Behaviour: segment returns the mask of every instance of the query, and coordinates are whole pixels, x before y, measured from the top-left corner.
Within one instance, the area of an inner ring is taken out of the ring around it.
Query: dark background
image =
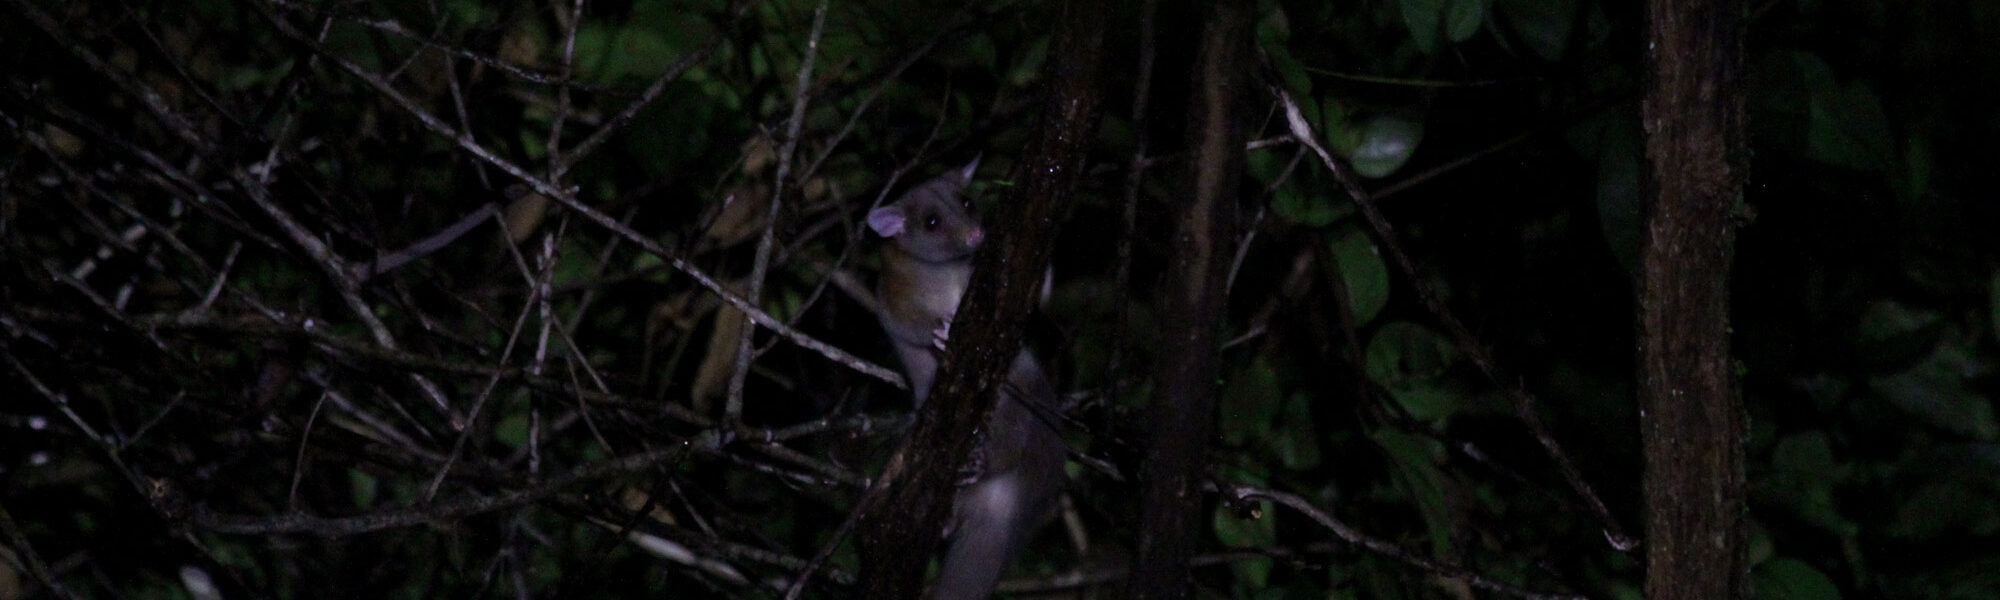
[[[976,196],[996,199],[1036,121],[1056,7],[1047,3],[835,3],[828,7],[804,96],[797,87],[815,4],[636,1],[570,2],[7,1],[0,27],[0,353],[0,599],[47,594],[43,574],[74,598],[195,597],[189,578],[212,580],[225,598],[772,596],[830,539],[897,434],[906,393],[760,329],[743,397],[748,426],[782,428],[773,445],[718,430],[741,320],[683,272],[500,166],[513,165],[740,291],[767,224],[776,241],[760,306],[812,337],[893,368],[867,300],[877,242],[858,223],[869,206],[924,178],[982,155]],[[1214,453],[1216,480],[1295,493],[1375,538],[1533,590],[1638,598],[1638,556],[1617,551],[1502,396],[1520,386],[1626,531],[1639,529],[1631,274],[1638,245],[1644,28],[1636,4],[1580,0],[1260,2],[1257,148],[1250,152]],[[1738,220],[1732,327],[1747,411],[1753,598],[2000,598],[2000,422],[1994,414],[2000,316],[1993,139],[2000,136],[2000,6],[1990,2],[1768,1],[1748,6],[1752,165]],[[1109,593],[1137,538],[1132,466],[1156,352],[1152,298],[1178,178],[1195,10],[1162,2],[1145,45],[1140,3],[1120,5],[1109,33],[1105,113],[1084,185],[1061,227],[1052,298],[1029,330],[1060,388],[1078,400],[1066,432],[1075,451],[1068,524],[1045,528],[1006,589],[1085,597]],[[1297,512],[1264,504],[1258,513],[1217,505],[1196,583],[1210,597],[1475,598],[1463,583],[1352,545]],[[1297,96],[1324,143],[1357,166],[1396,229],[1392,240],[1373,236],[1329,174],[1289,134],[1272,88]],[[845,597],[857,555],[839,546],[807,596]],[[1436,293],[1477,343],[1450,338],[1417,294]],[[346,270],[381,257],[415,258],[372,278]],[[1143,117],[1133,113],[1147,53],[1154,64]],[[780,168],[787,172],[775,220],[765,214]],[[1499,378],[1472,367],[1469,352],[1493,356]],[[1394,250],[1414,260],[1414,280],[1385,259]]]

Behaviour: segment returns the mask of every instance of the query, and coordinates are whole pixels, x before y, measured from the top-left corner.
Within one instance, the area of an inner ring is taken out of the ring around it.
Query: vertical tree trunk
[[[1650,77],[1643,108],[1651,201],[1647,209],[1639,283],[1640,415],[1644,460],[1647,599],[1736,599],[1744,593],[1743,466],[1744,418],[1729,350],[1728,275],[1733,253],[1732,220],[1746,174],[1740,2],[1729,0],[1648,0]]]
[[[875,485],[862,499],[865,519],[859,532],[862,598],[917,598],[949,508],[958,469],[975,445],[973,432],[995,408],[995,389],[1021,347],[1022,322],[1036,296],[1052,252],[1060,208],[1072,197],[1084,166],[1100,113],[1100,77],[1106,8],[1102,2],[1075,0],[1064,3],[1056,28],[1053,59],[1048,62],[1049,88],[1042,103],[1043,123],[1020,157],[1020,180],[989,220],[990,237],[974,257],[975,276],[952,322],[951,339],[928,401]]]
[[[1162,336],[1171,350],[1161,353],[1152,403],[1146,462],[1141,466],[1142,516],[1129,596],[1146,599],[1186,597],[1189,584],[1187,563],[1201,538],[1200,481],[1206,469],[1208,445],[1214,426],[1218,342],[1226,304],[1226,271],[1235,229],[1237,193],[1243,171],[1246,109],[1243,100],[1254,61],[1250,39],[1255,2],[1213,0],[1209,5],[1193,73],[1190,108],[1188,197],[1177,208],[1173,259],[1162,279]]]

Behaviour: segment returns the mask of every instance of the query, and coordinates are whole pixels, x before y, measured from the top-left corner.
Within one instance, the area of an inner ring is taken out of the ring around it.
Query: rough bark
[[[1173,351],[1160,354],[1145,461],[1141,467],[1142,509],[1139,538],[1128,595],[1133,598],[1183,598],[1189,591],[1188,561],[1201,539],[1200,481],[1205,473],[1216,402],[1217,353],[1226,300],[1226,271],[1235,231],[1237,191],[1243,172],[1246,109],[1243,100],[1254,61],[1250,45],[1254,3],[1218,0],[1209,3],[1192,79],[1188,141],[1190,152],[1187,195],[1175,207],[1176,229],[1172,261],[1162,279],[1162,338]]]
[[[1050,257],[1057,231],[1053,221],[1074,193],[1099,116],[1101,60],[1106,7],[1096,1],[1078,0],[1064,3],[1057,26],[1054,57],[1047,68],[1051,86],[1044,98],[1040,130],[1020,157],[1019,180],[989,220],[990,237],[975,256],[973,282],[953,320],[950,339],[928,402],[880,477],[884,490],[866,511],[859,538],[863,558],[861,594],[863,598],[916,598],[922,589],[922,577],[932,556],[927,550],[936,547],[952,496],[958,466],[968,458],[976,437],[968,434],[987,419],[995,404],[994,388],[1021,347],[1024,317],[1032,305]]]
[[[1650,195],[1638,283],[1642,434],[1647,555],[1646,597],[1653,599],[1736,598],[1744,594],[1743,452],[1744,418],[1729,350],[1728,275],[1733,253],[1733,218],[1746,171],[1742,79],[1741,3],[1730,0],[1648,0],[1650,79],[1643,106]]]

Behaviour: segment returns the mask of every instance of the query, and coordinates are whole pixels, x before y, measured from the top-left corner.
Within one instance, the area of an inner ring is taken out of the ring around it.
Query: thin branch
[[[1470,571],[1459,565],[1432,560],[1407,551],[1391,542],[1372,537],[1339,520],[1296,494],[1248,486],[1226,485],[1219,492],[1231,503],[1240,503],[1259,498],[1270,500],[1300,512],[1334,533],[1338,538],[1376,553],[1448,578],[1463,579],[1475,587],[1510,596],[1532,600],[1587,600],[1584,596],[1531,591],[1514,585],[1497,581]]]
[[[439,502],[413,508],[388,510],[346,517],[323,517],[301,513],[264,517],[235,515],[216,512],[204,505],[197,505],[189,517],[199,527],[221,533],[248,534],[311,534],[323,537],[343,537],[380,530],[421,525],[437,521],[448,521],[493,511],[524,506],[554,496],[580,484],[642,471],[681,460],[694,449],[720,447],[723,435],[714,429],[670,446],[584,466],[536,485],[490,497],[469,497]]]
[[[1500,141],[1466,155],[1401,179],[1372,193],[1372,199],[1381,200],[1443,174],[1463,167],[1505,149],[1530,139],[1538,132],[1530,130]]]
[[[511,175],[524,184],[656,256],[674,268],[690,276],[702,287],[714,293],[726,303],[748,315],[751,320],[829,359],[901,389],[908,389],[902,377],[893,371],[860,358],[790,327],[726,288],[712,277],[655,241],[599,210],[576,199],[573,189],[564,189],[535,176],[480,144],[468,134],[455,130],[421,107],[381,78],[352,62],[331,54],[304,39],[284,22],[272,18],[273,24],[296,41],[307,44],[329,61],[375,89],[381,95],[409,113],[428,129],[450,140],[463,150]]]
[[[1500,387],[1513,403],[1517,418],[1523,422],[1575,491],[1587,504],[1604,529],[1606,540],[1614,549],[1630,552],[1639,542],[1626,533],[1541,420],[1535,398],[1518,382],[1509,384],[1500,372],[1497,362],[1462,323],[1454,316],[1418,273],[1414,263],[1401,248],[1392,226],[1345,163],[1334,159],[1322,145],[1296,103],[1284,89],[1272,88],[1282,103],[1291,132],[1318,156],[1323,166],[1339,180],[1370,226],[1377,242],[1389,257],[1390,261],[1417,291],[1422,304],[1443,325],[1458,347],[1488,379]]]
[[[1524,83],[1536,83],[1542,81],[1543,77],[1528,77],[1508,79],[1463,80],[1459,81],[1396,77],[1348,73],[1315,67],[1302,65],[1303,70],[1332,78],[1365,83],[1423,88],[1453,88],[1486,87]]]
[[[1131,112],[1134,148],[1128,163],[1122,198],[1122,210],[1117,245],[1113,292],[1123,294],[1130,288],[1133,246],[1136,235],[1137,206],[1149,161],[1146,156],[1149,141],[1147,117],[1156,51],[1155,20],[1159,0],[1146,0],[1141,10],[1138,64],[1135,69],[1134,97]],[[1132,302],[1118,302],[1110,329],[1109,352],[1106,361],[1102,397],[1108,406],[1115,403],[1120,393],[1118,383],[1123,360],[1130,342],[1125,334]],[[1115,411],[1108,409],[1103,412],[1107,421]],[[1102,430],[1112,431],[1108,421]]]
[[[49,15],[28,0],[9,0],[17,8],[16,14],[24,17],[97,74],[108,80],[142,106],[146,112],[184,142],[203,154],[211,154],[215,147],[212,141],[197,133],[197,127],[184,116],[169,107],[164,96],[151,88],[134,76],[112,65],[73,37]]]
[[[796,75],[796,86],[785,138],[778,152],[778,165],[765,216],[765,221],[748,280],[745,300],[752,305],[759,305],[767,274],[782,200],[787,190],[794,155],[803,126],[812,74],[817,58],[828,5],[828,0],[820,0],[815,9],[813,21],[806,48]],[[741,422],[742,395],[751,361],[751,347],[755,326],[754,321],[745,321],[739,334],[733,367],[727,390],[724,415],[725,425],[733,426]]]
[[[467,418],[468,422],[476,421],[501,378],[502,368],[509,363],[527,319],[538,298],[531,296],[523,305],[508,334],[492,375],[488,377],[480,392],[474,396]],[[474,434],[473,428],[467,427],[460,430],[443,462],[437,469],[423,495],[423,500],[427,502],[433,499],[452,467],[458,460],[468,439]],[[529,376],[539,375],[538,369],[531,368],[526,370]]]
[[[658,77],[636,98],[590,135],[570,149],[554,175],[564,174],[579,161],[593,153],[613,135],[623,130],[639,112],[656,100],[664,91],[666,86],[676,80],[692,67],[705,61],[722,44],[723,32],[733,25],[733,21],[762,0],[748,0],[734,9],[731,16],[732,23],[711,35],[700,48],[677,61]]]
[[[288,491],[286,505],[288,510],[295,512],[298,508],[298,489],[304,473],[307,451],[314,426],[321,411],[325,406],[328,394],[324,391],[315,403],[299,435],[299,441],[293,465],[291,481]]]
[[[205,312],[211,308],[228,281],[228,277],[243,246],[241,240],[234,240],[209,290],[198,304],[188,310],[195,312]]]
[[[169,163],[157,153],[126,138],[118,129],[105,126],[57,101],[51,96],[20,87],[18,82],[11,82],[12,91],[21,101],[33,103],[44,112],[65,125],[74,127],[121,150],[160,176],[149,180],[177,199],[192,205],[231,230],[236,235],[256,241],[266,248],[283,250],[284,245],[243,221],[226,206],[209,200],[218,197],[214,190],[196,180],[192,174]],[[212,275],[210,268],[185,244],[180,242],[171,229],[154,224],[150,218],[107,193],[97,191],[88,178],[76,173],[51,149],[41,143],[38,147],[73,180],[82,182],[97,195],[113,203],[131,218],[148,224],[155,232],[196,263],[200,275]],[[11,118],[4,118],[16,131],[20,131],[20,123]],[[41,138],[31,135],[27,138],[32,142]]]
[[[891,83],[898,79],[904,71],[935,49],[952,31],[952,25],[947,25],[918,48],[906,55],[886,73],[868,93],[863,96],[842,126],[827,142],[818,156],[801,172],[801,179],[809,178],[816,173],[822,164],[836,151],[840,144],[851,132],[861,117],[867,112],[881,92]],[[950,22],[956,22],[958,16],[954,15]]]
[[[536,72],[487,55],[474,52],[461,47],[443,43],[411,31],[393,19],[370,19],[354,17],[343,17],[344,21],[387,33],[497,69],[520,79],[541,84],[554,84],[562,80],[560,76]],[[314,15],[322,14],[323,10],[320,6],[307,6],[285,0],[268,0],[271,4],[287,10]]]
[[[548,157],[549,178],[553,181],[560,181],[566,164],[561,146],[562,132],[572,110],[571,97],[576,40],[583,15],[584,0],[574,0],[566,19],[557,14],[565,28],[561,58],[561,82],[558,87],[557,107],[552,117],[544,150]]]
[[[295,244],[305,251],[334,283],[339,296],[380,345],[393,350],[397,342],[369,305],[360,298],[357,283],[347,274],[343,261],[270,198],[263,179],[251,177],[247,169],[234,169],[230,176],[248,198],[276,222]],[[217,145],[196,131],[196,127],[184,116],[168,107],[162,95],[140,80],[112,66],[74,40],[47,15],[25,0],[12,0],[24,15],[52,38],[68,48],[72,55],[90,65],[102,76],[133,98],[140,100],[156,121],[164,125],[202,156],[213,156]],[[454,417],[442,391],[421,375],[412,375],[413,382],[445,415]]]
[[[0,505],[0,534],[4,534],[8,546],[12,551],[8,557],[16,559],[8,562],[18,562],[19,570],[27,572],[37,584],[57,598],[69,599],[75,597],[57,578],[48,565],[35,550],[25,532],[6,509],[4,505]],[[16,588],[17,592],[23,591],[32,592],[33,588],[20,589]]]
[[[408,263],[432,254],[448,246],[478,225],[480,221],[491,217],[499,213],[498,204],[487,203],[434,234],[400,249],[369,261],[356,263],[351,266],[349,276],[358,282],[366,282],[374,277],[396,269]]]

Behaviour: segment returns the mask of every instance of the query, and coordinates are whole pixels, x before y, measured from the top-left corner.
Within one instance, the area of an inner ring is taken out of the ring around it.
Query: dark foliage
[[[815,4],[801,1],[405,2],[0,0],[0,31],[0,596],[227,598],[777,596],[826,547],[806,596],[851,597],[859,557],[840,526],[898,438],[908,406],[868,299],[875,247],[859,216],[901,187],[983,154],[976,196],[998,198],[1039,120],[1057,8],[1051,3],[831,3],[815,36]],[[1233,251],[1204,536],[1192,561],[1198,594],[1235,597],[1468,598],[1537,593],[1636,598],[1641,553],[1616,550],[1606,537],[1637,536],[1639,488],[1632,280],[1639,241],[1643,24],[1635,4],[1576,0],[1415,0],[1339,3],[1259,2],[1256,59],[1245,61],[1251,137]],[[1993,399],[2000,348],[2000,250],[1989,141],[2000,137],[2000,7],[1973,0],[1909,3],[1759,2],[1748,17],[1751,177],[1739,210],[1731,324],[1747,410],[1751,584],[1756,598],[2000,598],[2000,426]],[[1178,351],[1156,315],[1172,225],[1163,203],[1180,195],[1198,11],[1124,3],[1107,29],[1104,115],[1076,196],[1058,219],[1053,295],[1029,337],[1068,396],[1072,485],[1061,525],[1047,527],[1002,589],[1014,594],[1112,595],[1139,542],[1137,468],[1158,353]],[[1362,180],[1379,221],[1351,201],[1339,175],[1292,134],[1301,127]],[[745,315],[731,305],[756,307],[749,365],[735,361]]]

